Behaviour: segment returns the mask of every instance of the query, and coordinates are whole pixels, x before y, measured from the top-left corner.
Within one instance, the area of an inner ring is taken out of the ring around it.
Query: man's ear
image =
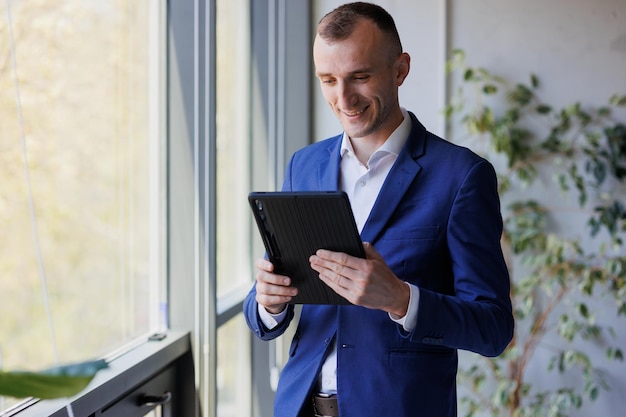
[[[408,53],[404,52],[397,58],[395,65],[396,73],[396,84],[398,87],[401,86],[408,75],[410,70],[410,57]]]

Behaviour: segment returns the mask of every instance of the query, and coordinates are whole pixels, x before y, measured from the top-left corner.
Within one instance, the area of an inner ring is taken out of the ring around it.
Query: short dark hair
[[[394,59],[401,54],[403,50],[398,32],[393,17],[384,9],[380,6],[375,4],[363,2],[355,2],[342,5],[328,13],[321,19],[318,25],[318,33],[320,37],[327,41],[337,41],[347,39],[353,32],[356,24],[362,19],[367,19],[371,21],[388,37],[390,46],[390,52]]]

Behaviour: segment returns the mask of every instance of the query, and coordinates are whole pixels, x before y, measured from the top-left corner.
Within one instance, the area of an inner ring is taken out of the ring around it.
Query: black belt
[[[314,412],[316,416],[322,416],[339,417],[339,413],[337,396],[333,395],[329,397],[325,397],[314,395],[313,398],[313,404]]]

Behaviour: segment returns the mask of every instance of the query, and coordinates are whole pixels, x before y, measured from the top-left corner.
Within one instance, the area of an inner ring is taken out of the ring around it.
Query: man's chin
[[[344,132],[352,139],[358,139],[364,137],[368,135],[368,131],[365,129],[360,128],[358,129],[353,128],[355,127],[350,128],[349,126],[344,126]]]
[[[341,121],[341,125],[346,133],[350,138],[358,138],[367,135],[367,133],[369,126],[361,121],[357,122],[343,118]]]

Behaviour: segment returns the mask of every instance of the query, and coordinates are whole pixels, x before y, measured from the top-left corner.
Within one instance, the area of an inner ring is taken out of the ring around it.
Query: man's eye
[[[330,84],[334,83],[334,80],[332,79],[323,79],[322,82],[324,84]]]
[[[359,75],[354,77],[354,79],[357,81],[364,81],[370,78],[369,77],[368,75],[367,75]]]

